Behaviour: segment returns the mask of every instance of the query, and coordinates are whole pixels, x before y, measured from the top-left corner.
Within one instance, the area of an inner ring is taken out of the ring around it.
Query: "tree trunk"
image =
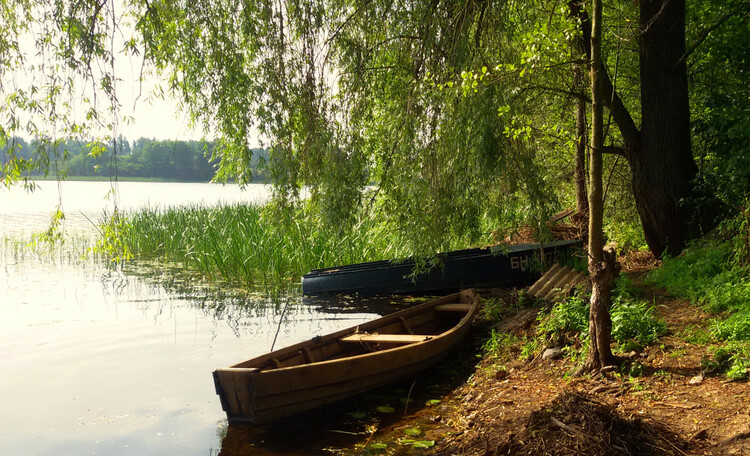
[[[576,145],[574,160],[574,177],[576,200],[576,212],[571,218],[572,223],[578,230],[580,238],[586,240],[588,235],[589,213],[589,206],[586,177],[586,164],[587,144],[588,140],[586,118],[586,100],[584,95],[587,91],[586,81],[587,61],[573,65],[573,86],[572,91],[581,95],[575,99],[576,107],[575,129]],[[571,56],[573,61],[589,56],[588,49],[590,45],[590,28],[584,28],[584,32],[577,37],[571,49]],[[571,0],[568,4],[571,18],[578,18],[582,15],[581,4]]]
[[[611,299],[611,292],[614,281],[620,270],[620,266],[617,262],[615,250],[607,249],[602,252],[602,259],[597,264],[590,260],[589,265],[589,271],[592,284],[592,291],[590,301],[589,330],[590,341],[589,354],[584,367],[588,370],[594,370],[614,364],[615,359],[611,350],[611,319],[610,315]]]
[[[605,255],[603,247],[603,190],[602,167],[603,132],[603,97],[601,47],[602,0],[594,0],[591,36],[591,61],[590,65],[592,105],[591,138],[591,146],[589,152],[589,238],[588,246],[589,254],[589,271],[592,284],[589,319],[590,344],[588,358],[584,366],[589,370],[596,369],[612,364],[614,358],[611,351],[611,323],[609,311],[611,296],[611,286],[617,271],[614,254],[611,250]]]
[[[641,125],[640,150],[629,151],[628,156],[632,174],[635,200],[643,227],[646,241],[654,254],[658,256],[665,252],[676,255],[683,249],[687,241],[699,233],[693,208],[686,203],[692,196],[693,181],[699,172],[692,155],[691,147],[687,73],[685,62],[680,60],[685,51],[685,0],[640,0],[640,71],[642,120]]]
[[[588,233],[588,218],[589,206],[586,181],[586,149],[587,145],[586,104],[585,99],[579,98],[576,101],[576,144],[574,177],[576,196],[576,214],[572,217],[572,221],[579,231],[579,236],[585,240]],[[574,68],[574,74],[575,90],[583,92],[585,87],[584,72],[580,65]]]
[[[673,255],[679,254],[689,240],[711,228],[722,205],[713,195],[697,195],[694,191],[698,169],[691,154],[687,74],[685,61],[680,61],[685,49],[685,0],[639,0],[641,34],[639,38],[642,119],[640,131],[617,93],[604,67],[601,70],[604,100],[620,130],[624,143],[624,155],[630,164],[634,197],[647,243],[654,254],[660,256],[666,252]],[[583,38],[591,35],[591,21],[580,2],[570,1],[571,12],[580,18]],[[591,59],[590,40],[584,39],[587,55]],[[699,196],[706,202],[699,206],[695,204]]]

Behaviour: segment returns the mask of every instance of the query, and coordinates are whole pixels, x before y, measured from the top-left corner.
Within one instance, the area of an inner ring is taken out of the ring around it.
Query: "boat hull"
[[[289,347],[228,368],[214,371],[215,386],[230,423],[265,424],[345,398],[402,379],[411,377],[420,371],[432,366],[449,353],[466,337],[478,307],[478,297],[471,291],[464,291],[378,319],[372,322]],[[467,304],[467,311],[460,316],[457,323],[439,334],[430,335],[428,339],[399,346],[391,346],[375,351],[266,370],[254,366],[263,366],[271,360],[288,358],[298,351],[301,356],[317,357],[334,349],[333,345],[346,344],[343,340],[352,335],[374,332],[391,333],[403,320],[415,327],[427,327],[431,325],[426,314],[435,314],[434,306],[455,302]]]
[[[532,282],[538,278],[542,269],[541,265],[554,263],[572,255],[576,247],[580,246],[580,241],[558,241],[546,244],[523,244],[498,248],[469,249],[449,252],[438,256],[441,265],[413,276],[415,263],[412,259],[401,262],[380,261],[313,270],[302,277],[302,289],[304,294],[337,293],[387,294],[438,292],[451,291],[474,287],[509,286],[524,285]]]

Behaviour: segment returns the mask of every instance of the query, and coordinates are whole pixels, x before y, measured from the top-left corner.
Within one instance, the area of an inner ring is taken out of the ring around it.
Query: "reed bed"
[[[79,233],[68,234],[59,233],[51,237],[47,231],[43,233],[13,233],[0,236],[0,265],[6,265],[24,263],[57,264],[63,265],[86,264],[95,264],[98,260],[98,256],[94,254],[89,254],[93,247],[95,242],[92,236],[83,235]]]
[[[213,281],[224,281],[244,287],[277,290],[285,289],[298,285],[301,275],[312,269],[327,266],[398,257],[406,253],[397,250],[371,219],[360,220],[351,230],[340,230],[306,213],[304,207],[279,209],[278,207],[247,204],[234,204],[214,207],[196,205],[185,207],[161,209],[143,209],[120,218],[110,218],[102,228],[109,253],[120,252],[121,256],[152,259],[181,264],[185,268],[196,270]]]

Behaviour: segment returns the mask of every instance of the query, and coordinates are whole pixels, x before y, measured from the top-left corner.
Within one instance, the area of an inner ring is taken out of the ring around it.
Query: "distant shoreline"
[[[119,182],[148,182],[171,183],[212,183],[209,181],[187,180],[182,180],[162,178],[130,177],[119,176],[115,179]],[[114,179],[106,176],[68,176],[61,181],[109,181]],[[29,179],[37,181],[54,181],[58,180],[55,176],[27,176]],[[248,184],[270,184],[267,181],[259,179],[255,179]],[[226,183],[229,184],[237,184],[233,180]],[[221,184],[219,181],[217,184]]]

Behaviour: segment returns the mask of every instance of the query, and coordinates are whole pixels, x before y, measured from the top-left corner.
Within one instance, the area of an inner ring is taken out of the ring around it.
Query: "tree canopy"
[[[258,131],[270,153],[267,167],[279,197],[292,202],[304,188],[310,188],[310,201],[334,226],[346,226],[362,208],[376,209],[418,251],[438,250],[454,232],[479,234],[489,218],[501,229],[525,223],[542,227],[542,221],[562,206],[573,206],[573,156],[577,138],[574,109],[578,100],[589,101],[585,86],[576,81],[574,67],[587,63],[587,51],[579,43],[586,32],[586,4],[524,1],[129,1],[120,5],[108,0],[82,2],[2,1],[0,19],[8,32],[0,38],[0,139],[22,134],[34,137],[42,150],[61,138],[84,136],[104,126],[116,138],[120,118],[116,61],[122,55],[144,62],[144,74],[159,73],[169,82],[163,89],[175,94],[194,119],[217,135],[218,178],[249,182],[250,145]],[[655,225],[682,223],[649,216],[667,209],[683,214],[680,208],[699,207],[700,200],[717,194],[726,204],[737,205],[748,192],[747,1],[619,1],[604,6],[602,59],[608,74],[604,150],[615,153],[604,157],[605,199],[622,203],[617,215],[624,221],[638,209],[650,245],[658,253],[683,246],[694,227],[649,231]],[[658,64],[670,64],[690,89],[680,138],[667,147],[649,142],[649,124],[663,118],[643,78],[657,84]],[[653,166],[648,159],[663,153],[694,164],[680,179],[678,191],[658,189],[669,196],[660,207],[647,191],[675,166]],[[688,45],[679,36],[665,39],[668,50],[680,52],[673,62],[665,59],[644,73],[651,55],[648,40],[673,26],[665,23],[673,5]],[[3,161],[4,184],[45,162],[24,160],[7,147]],[[656,171],[643,182],[640,169]]]

